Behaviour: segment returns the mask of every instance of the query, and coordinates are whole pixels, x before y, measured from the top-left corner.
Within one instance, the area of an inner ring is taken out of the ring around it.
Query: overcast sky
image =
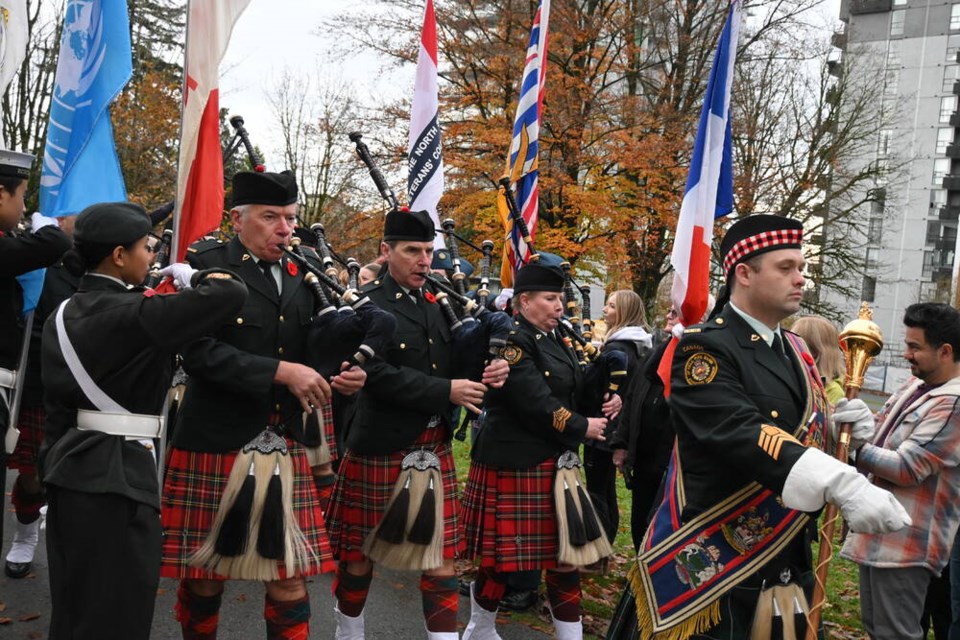
[[[324,30],[322,24],[325,19],[350,8],[359,6],[376,7],[376,0],[252,0],[237,24],[221,69],[221,107],[229,108],[232,115],[243,115],[252,139],[267,155],[267,165],[269,170],[281,170],[275,163],[280,162],[279,129],[264,95],[286,68],[301,72],[317,69],[329,77],[340,77],[351,82],[361,103],[373,107],[372,95],[412,95],[415,68],[412,64],[390,71],[386,77],[382,76],[383,63],[371,54],[358,55],[346,61],[331,61],[327,54],[328,47],[336,40],[337,34]],[[838,13],[840,0],[827,0],[823,6],[824,21],[830,25]]]

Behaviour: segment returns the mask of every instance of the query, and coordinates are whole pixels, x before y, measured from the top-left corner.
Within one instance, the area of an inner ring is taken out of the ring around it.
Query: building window
[[[936,252],[932,250],[926,250],[923,254],[922,277],[926,279],[930,278],[932,274],[934,265]]]
[[[934,165],[933,178],[932,182],[934,186],[942,187],[943,178],[949,174],[951,162],[949,158],[944,158],[942,159],[934,159]]]
[[[891,12],[890,35],[893,36],[898,36],[903,35],[906,11],[907,10],[895,10]]]
[[[865,268],[868,270],[877,270],[878,261],[879,249],[875,248],[867,248],[866,252],[865,263]]]
[[[957,62],[957,52],[960,47],[960,34],[956,34],[948,36],[946,56],[946,62]]]
[[[898,40],[888,41],[888,49],[886,62],[887,66],[895,67],[901,65],[901,45],[902,41]]]
[[[937,131],[936,154],[942,154],[946,153],[947,146],[953,142],[954,136],[954,128],[942,128]]]
[[[925,240],[926,244],[935,244],[940,239],[941,225],[939,220],[927,220],[926,236]]]
[[[884,93],[888,96],[896,96],[898,91],[899,77],[900,73],[898,68],[889,68],[885,71],[884,78]]]
[[[948,64],[944,68],[942,91],[948,93],[952,93],[954,83],[958,78],[958,69],[960,69],[960,65],[953,64],[953,65]],[[960,6],[959,4],[954,6]]]
[[[956,4],[951,6],[951,13],[949,27],[950,30],[960,30],[960,5]]]
[[[893,0],[893,6],[906,6],[907,4],[907,0]]]
[[[882,218],[878,218],[874,217],[869,219],[868,223],[867,242],[873,245],[880,245],[882,236]]]
[[[957,96],[953,95],[954,96],[947,96],[941,97],[940,104],[940,109],[939,120],[941,124],[948,124],[952,115],[957,110]]]
[[[947,201],[947,191],[942,189],[932,189],[931,192],[931,208],[938,208],[946,205]]]
[[[863,276],[862,287],[861,300],[867,302],[871,303],[875,301],[876,278],[872,276]]]
[[[879,156],[885,156],[889,154],[890,148],[891,130],[887,129],[883,129],[879,131],[878,144],[878,149],[877,151]]]

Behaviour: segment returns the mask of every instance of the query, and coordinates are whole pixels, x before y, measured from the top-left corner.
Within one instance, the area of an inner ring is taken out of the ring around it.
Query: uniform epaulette
[[[199,254],[203,253],[217,247],[220,247],[226,245],[223,241],[217,238],[206,238],[199,240],[187,248],[188,253]]]

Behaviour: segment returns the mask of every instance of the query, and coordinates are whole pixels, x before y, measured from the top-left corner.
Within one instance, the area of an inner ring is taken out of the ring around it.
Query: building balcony
[[[939,207],[939,219],[945,221],[955,221],[960,219],[960,205],[949,205]]]
[[[843,68],[842,59],[839,58],[834,60],[827,60],[827,69],[829,74],[837,78],[842,78],[843,74]],[[960,84],[960,81],[958,81],[954,84]],[[955,85],[955,89],[954,93],[957,93]]]
[[[842,50],[846,50],[847,40],[847,35],[846,31],[840,31],[838,32],[834,32],[831,37],[831,42],[832,46],[836,47]]]
[[[960,111],[956,111],[951,114],[949,121],[949,125],[956,127],[960,127]]]
[[[960,158],[960,142],[954,142],[946,146],[945,155],[950,158]]]
[[[892,0],[851,0],[849,7],[850,14],[866,14],[884,12],[889,12],[892,8]]]
[[[954,82],[952,92],[955,95],[960,95],[960,80],[958,80]]]
[[[952,191],[960,191],[960,174],[951,174],[943,177],[943,188]]]

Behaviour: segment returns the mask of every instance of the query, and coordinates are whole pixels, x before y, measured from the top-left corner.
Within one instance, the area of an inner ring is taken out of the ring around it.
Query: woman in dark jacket
[[[487,414],[471,452],[472,462],[461,511],[467,546],[466,557],[479,557],[478,580],[471,585],[471,618],[463,636],[464,640],[492,640],[499,637],[495,628],[496,612],[506,586],[505,572],[545,569],[548,597],[558,639],[581,639],[579,567],[558,562],[559,542],[553,487],[558,457],[565,451],[578,449],[583,440],[603,438],[607,418],[588,418],[576,412],[582,373],[572,348],[554,334],[563,311],[563,272],[558,268],[533,263],[517,272],[513,309],[518,313],[515,329],[502,353],[511,368],[504,388],[489,390],[486,402]],[[619,397],[604,404],[604,412],[614,416],[620,407]]]
[[[642,298],[632,290],[619,290],[610,294],[603,309],[604,319],[607,331],[601,351],[616,350],[626,354],[628,376],[621,386],[624,405],[630,400],[625,391],[630,388],[630,381],[646,359],[652,347],[652,337],[646,328],[647,323]],[[606,441],[588,441],[584,447],[584,464],[587,488],[600,517],[607,535],[611,542],[615,539],[619,525],[619,512],[616,491],[616,468],[613,463],[612,456],[613,450]],[[612,438],[618,423],[622,418],[610,421],[604,434],[608,441]]]

